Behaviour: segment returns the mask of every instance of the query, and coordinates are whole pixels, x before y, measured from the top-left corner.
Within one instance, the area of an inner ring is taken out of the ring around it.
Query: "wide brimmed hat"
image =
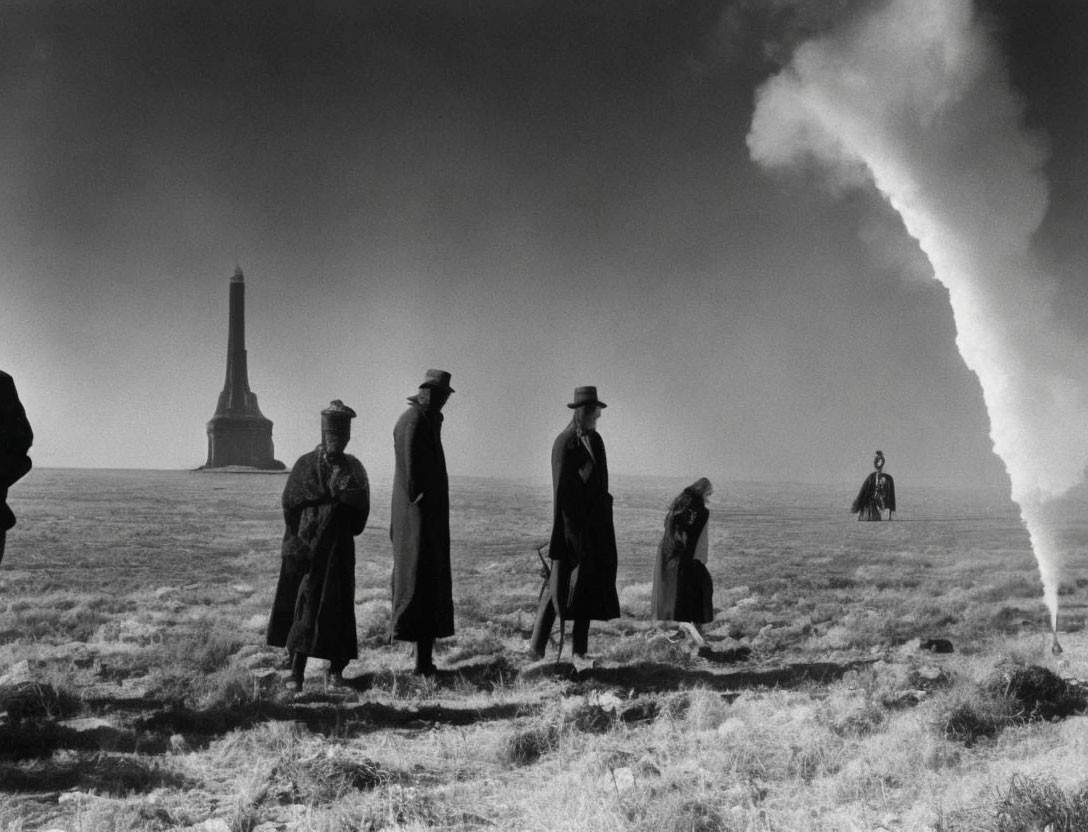
[[[418,386],[442,390],[451,394],[455,392],[450,386],[451,373],[445,371],[434,369],[428,369],[425,374],[425,380]]]
[[[583,386],[575,388],[574,401],[566,405],[572,409],[588,405],[595,405],[601,408],[608,407],[605,403],[601,401],[597,398],[597,388],[594,386]]]
[[[328,408],[321,411],[323,430],[342,431],[350,431],[351,420],[357,415],[353,409],[347,406],[340,400],[332,400]]]

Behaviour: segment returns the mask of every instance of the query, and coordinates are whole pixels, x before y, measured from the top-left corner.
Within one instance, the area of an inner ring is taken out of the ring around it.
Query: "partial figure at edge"
[[[301,691],[308,656],[329,661],[329,674],[334,681],[341,682],[343,669],[359,655],[355,614],[355,537],[365,529],[370,507],[369,485],[366,470],[358,459],[343,452],[350,439],[350,424],[357,413],[336,399],[322,413],[322,442],[316,449],[298,458],[291,471],[282,496],[285,525],[280,573],[267,633],[267,644],[288,649],[292,674],[289,686]]]
[[[875,470],[865,479],[851,507],[851,513],[858,513],[858,521],[879,521],[883,519],[882,514],[883,510],[888,510],[888,520],[892,520],[896,509],[894,481],[891,476],[883,472],[885,461],[883,451],[876,450],[873,462]]]
[[[33,432],[17,393],[13,377],[0,370],[0,563],[3,559],[7,531],[16,525],[16,517],[7,503],[8,490],[16,482],[32,469],[32,461],[27,453],[33,443]]]
[[[705,478],[701,478],[681,492],[672,502],[664,522],[664,533],[660,543],[655,564],[652,598],[653,619],[678,622],[698,645],[706,643],[698,626],[713,621],[713,582],[705,565],[709,554],[709,510],[705,502],[713,492],[712,484]]]
[[[433,661],[434,639],[452,636],[455,632],[450,548],[449,485],[441,433],[444,418],[441,411],[454,390],[450,387],[451,373],[429,368],[416,394],[408,398],[409,407],[399,418],[394,429],[395,466],[392,493],[390,532],[393,553],[391,639],[416,642],[414,674],[431,677],[438,671]]]

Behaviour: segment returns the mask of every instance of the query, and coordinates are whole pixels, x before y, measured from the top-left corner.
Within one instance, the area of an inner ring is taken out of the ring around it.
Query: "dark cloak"
[[[708,522],[709,512],[702,500],[696,497],[691,509],[669,516],[664,534],[659,546],[655,567],[652,600],[653,617],[658,620],[699,623],[710,623],[713,619],[712,580],[704,564],[694,558],[697,543]]]
[[[858,520],[881,520],[881,509],[887,509],[894,512],[896,508],[894,481],[890,475],[882,474],[885,481],[885,487],[882,505],[877,490],[877,480],[878,472],[874,471],[864,481],[851,507],[851,512],[860,514]]]
[[[448,475],[441,439],[442,414],[427,412],[415,401],[399,418],[394,429],[395,462],[390,527],[393,555],[391,639],[411,641],[452,636],[454,629],[450,548]]]
[[[363,531],[369,514],[369,486],[365,469],[355,457],[344,454],[336,486],[337,493],[344,487],[360,489],[363,497],[360,505],[349,505],[339,500],[330,487],[332,468],[321,446],[300,458],[291,470],[282,499],[286,527],[282,547],[281,571],[268,627],[267,643],[309,656],[344,663],[359,656],[354,608],[355,556],[354,537]]]
[[[552,467],[554,498],[553,527],[548,556],[554,561],[551,573],[551,597],[561,620],[606,620],[619,617],[620,611],[616,583],[618,559],[613,520],[613,499],[608,490],[608,468],[603,440],[596,431],[586,432],[593,455],[583,446],[574,421],[556,437],[552,452]],[[588,471],[588,477],[583,477],[582,471]]]
[[[0,533],[15,526],[16,517],[6,503],[8,488],[30,471],[33,463],[27,453],[33,442],[33,432],[18,396],[12,376],[0,371]],[[0,559],[4,551],[0,546]]]

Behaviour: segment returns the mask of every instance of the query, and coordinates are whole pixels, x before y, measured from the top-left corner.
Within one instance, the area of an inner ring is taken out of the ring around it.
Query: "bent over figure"
[[[653,617],[658,620],[674,621],[689,625],[709,623],[713,620],[712,581],[705,565],[708,549],[708,530],[709,512],[705,500],[713,491],[710,481],[703,477],[683,490],[672,503],[664,522],[665,529],[658,551],[655,566],[652,599]],[[698,641],[702,640],[696,625],[692,636]]]
[[[33,432],[17,393],[13,378],[0,370],[0,562],[3,558],[7,531],[15,525],[16,517],[6,502],[9,488],[31,470],[32,462],[27,453],[33,442]]]
[[[883,510],[888,509],[888,519],[892,520],[896,507],[894,479],[883,472],[885,461],[882,451],[876,450],[873,463],[875,470],[865,479],[851,508],[851,513],[858,513],[858,521],[881,521]]]
[[[282,547],[281,570],[267,633],[267,644],[286,648],[292,659],[291,687],[301,690],[308,656],[328,660],[330,676],[338,683],[347,664],[359,656],[354,605],[355,571],[355,537],[365,529],[370,507],[368,475],[359,460],[343,452],[350,438],[350,421],[357,414],[337,399],[322,414],[322,443],[314,450],[300,457],[293,467],[283,492],[282,503],[286,527]]]

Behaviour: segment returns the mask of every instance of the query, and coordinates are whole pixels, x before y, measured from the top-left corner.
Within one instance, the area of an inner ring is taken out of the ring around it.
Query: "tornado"
[[[896,212],[929,261],[935,278],[947,288],[955,324],[957,347],[966,365],[977,375],[988,413],[993,450],[1003,462],[1039,568],[1057,653],[1058,588],[1062,569],[1058,499],[1081,481],[1088,461],[1088,357],[1083,343],[1055,317],[1053,283],[1033,255],[1030,242],[1048,207],[1048,186],[1041,168],[1046,158],[1046,137],[1025,128],[1022,99],[1014,89],[992,32],[969,0],[892,0],[799,46],[785,67],[758,87],[747,143],[752,160],[768,168],[818,167],[834,187],[875,187]]]

